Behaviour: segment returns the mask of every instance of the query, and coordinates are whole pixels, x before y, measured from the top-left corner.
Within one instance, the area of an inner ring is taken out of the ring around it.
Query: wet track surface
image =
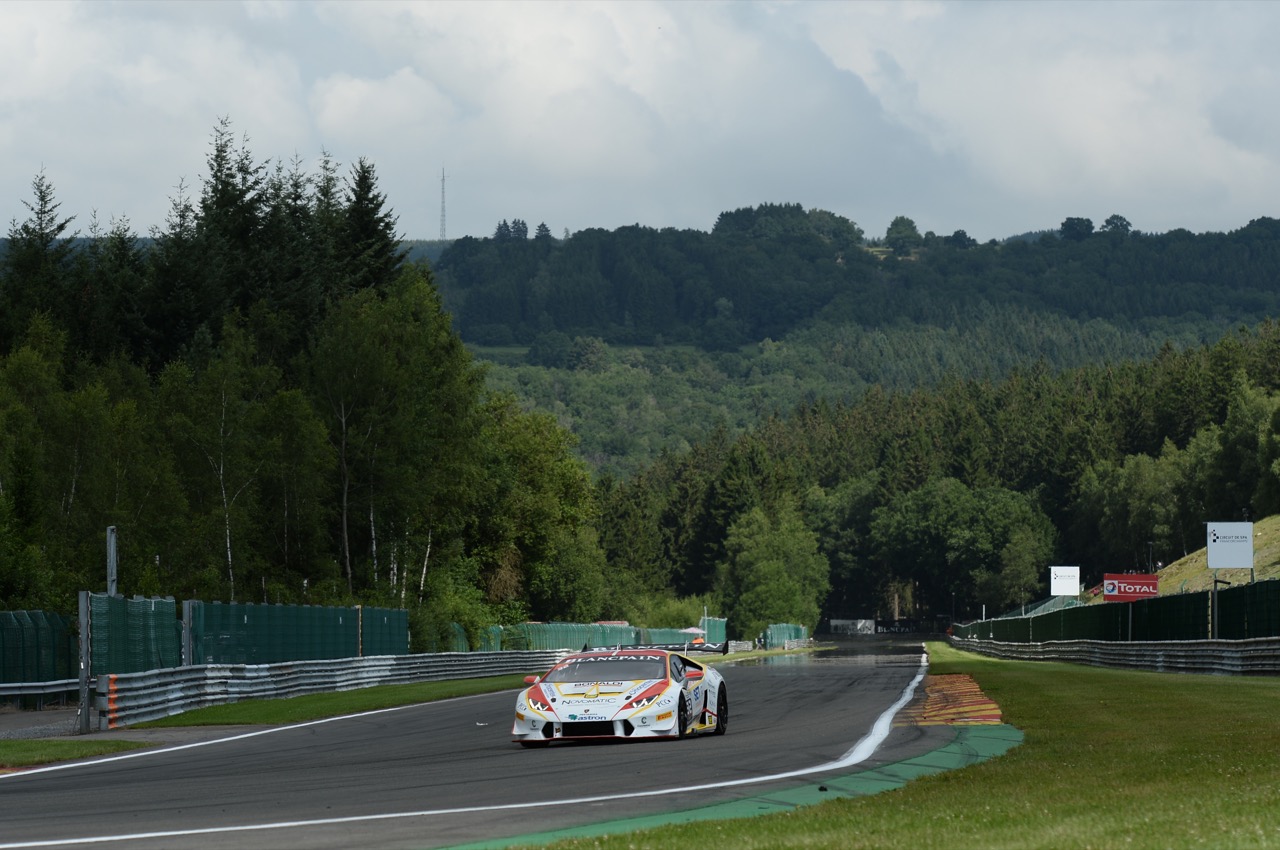
[[[140,757],[0,776],[0,848],[56,839],[135,848],[306,847],[433,848],[708,805],[814,780],[814,775],[769,778],[827,765],[851,751],[921,671],[920,640],[864,638],[842,642],[836,650],[722,665],[730,695],[731,717],[728,735],[677,741],[560,745],[528,751],[508,740],[516,691],[398,709],[147,754]],[[936,746],[941,733],[926,727],[897,727],[861,769],[892,762]]]

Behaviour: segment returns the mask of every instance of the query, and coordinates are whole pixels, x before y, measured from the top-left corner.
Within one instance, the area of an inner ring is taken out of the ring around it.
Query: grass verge
[[[298,723],[338,716],[518,688],[524,685],[524,674],[513,674],[504,676],[372,687],[340,692],[305,695],[285,699],[253,700],[208,707],[145,723],[135,724],[136,728],[255,724],[266,725]]]
[[[616,836],[564,840],[550,847],[640,850],[692,846],[728,846],[740,850],[787,848],[939,848],[1134,848],[1259,848],[1280,846],[1280,723],[1276,723],[1280,678],[1213,677],[1128,671],[1059,664],[994,660],[930,643],[931,674],[968,673],[1002,709],[1005,721],[1024,731],[1024,743],[1004,756],[975,766],[919,779],[900,789],[868,797],[837,800],[787,813],[738,821],[702,822]]]
[[[137,742],[127,741],[87,740],[72,738],[41,738],[41,739],[0,740],[0,772],[49,764],[57,762],[103,755],[139,748],[146,745]]]

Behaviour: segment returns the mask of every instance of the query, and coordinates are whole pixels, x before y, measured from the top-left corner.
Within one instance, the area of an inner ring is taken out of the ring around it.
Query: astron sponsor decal
[[[1103,590],[1105,601],[1130,601],[1158,596],[1158,588],[1159,580],[1157,575],[1149,574],[1104,574]]]

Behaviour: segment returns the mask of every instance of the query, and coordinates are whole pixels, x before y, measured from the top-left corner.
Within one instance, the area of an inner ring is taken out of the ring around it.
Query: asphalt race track
[[[922,671],[920,641],[868,638],[843,644],[837,652],[790,656],[723,666],[731,707],[729,734],[678,741],[561,745],[529,751],[509,741],[514,691],[238,735],[232,731],[144,754],[0,776],[0,848],[68,846],[151,848],[434,848],[700,807],[814,782],[865,738]],[[869,758],[838,771],[846,774],[911,757],[936,745],[927,727],[894,728]]]

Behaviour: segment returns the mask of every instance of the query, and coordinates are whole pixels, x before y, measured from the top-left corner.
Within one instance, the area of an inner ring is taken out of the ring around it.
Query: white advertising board
[[[1051,596],[1077,596],[1080,592],[1079,572],[1080,568],[1076,566],[1050,566],[1050,590]]]
[[[1208,569],[1252,569],[1254,565],[1253,540],[1253,522],[1209,522],[1207,526],[1207,551]]]

